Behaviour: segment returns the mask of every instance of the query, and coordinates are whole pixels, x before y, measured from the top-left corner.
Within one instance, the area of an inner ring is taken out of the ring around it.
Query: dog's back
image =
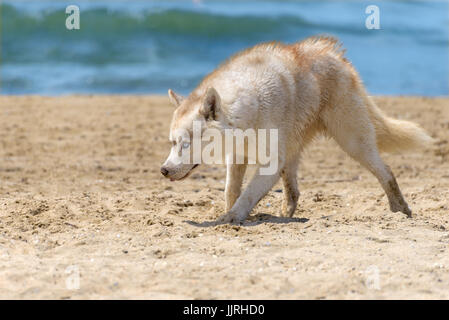
[[[344,56],[344,51],[336,39],[329,37],[313,37],[290,45],[274,42],[260,44],[245,50],[231,57],[205,78],[192,95],[203,96],[208,87],[218,87],[225,111],[235,127],[244,129],[249,128],[264,128],[275,127],[281,130],[280,134],[289,140],[293,139],[298,147],[303,146],[318,132],[324,129],[320,120],[319,114],[327,105],[336,105],[348,91],[353,91],[363,95],[364,90],[358,75],[356,71]]]

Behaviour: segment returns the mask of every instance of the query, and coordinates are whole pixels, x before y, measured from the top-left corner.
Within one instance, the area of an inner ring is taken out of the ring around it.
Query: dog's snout
[[[165,167],[161,167],[160,171],[163,176],[167,176],[169,172]]]

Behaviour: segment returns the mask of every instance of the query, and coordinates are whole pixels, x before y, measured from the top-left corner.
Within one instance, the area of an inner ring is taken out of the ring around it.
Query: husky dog
[[[250,129],[267,129],[276,128],[278,132],[278,168],[274,174],[266,175],[256,172],[242,193],[242,182],[248,163],[236,164],[228,160],[225,191],[226,214],[217,221],[225,223],[240,223],[244,221],[258,202],[264,197],[281,177],[284,196],[282,214],[290,218],[295,212],[299,195],[297,180],[298,163],[303,150],[317,134],[323,134],[333,138],[345,152],[367,169],[378,179],[388,198],[391,211],[400,211],[411,218],[411,211],[402,194],[392,172],[379,156],[379,151],[400,151],[429,146],[433,140],[418,126],[410,122],[389,118],[379,109],[368,95],[356,70],[346,58],[337,39],[330,37],[312,37],[290,45],[274,42],[260,44],[236,54],[203,79],[199,86],[186,98],[168,90],[169,99],[176,107],[171,124],[170,133],[172,148],[170,155],[161,168],[161,173],[172,180],[179,180],[186,177],[199,164],[189,163],[175,163],[174,158],[179,151],[190,146],[189,138],[176,138],[173,133],[180,128],[192,135],[192,124],[197,120],[202,126],[202,130],[213,127],[223,131],[228,128]]]

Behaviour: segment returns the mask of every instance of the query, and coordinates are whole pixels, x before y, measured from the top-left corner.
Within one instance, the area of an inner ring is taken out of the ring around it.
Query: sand
[[[105,298],[220,299],[416,299],[449,299],[449,98],[377,97],[378,105],[390,115],[419,122],[437,141],[436,147],[409,154],[386,154],[382,156],[391,167],[414,214],[412,219],[389,211],[386,196],[373,176],[343,153],[333,141],[321,139],[309,148],[300,167],[300,202],[293,218],[278,218],[282,196],[280,183],[263,199],[244,226],[214,225],[209,223],[223,213],[225,168],[202,166],[185,181],[171,182],[160,175],[159,168],[169,151],[168,130],[173,109],[165,97],[77,96],[51,98],[34,96],[18,97],[1,96],[0,104],[0,298],[25,299],[101,299]]]

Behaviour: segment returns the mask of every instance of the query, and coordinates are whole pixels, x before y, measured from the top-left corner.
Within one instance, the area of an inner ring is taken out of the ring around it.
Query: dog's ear
[[[168,93],[169,99],[172,104],[176,107],[178,107],[184,99],[184,97],[175,93],[175,92],[170,89],[169,88]]]
[[[216,120],[217,116],[220,111],[221,103],[220,97],[218,93],[213,87],[209,87],[206,92],[204,96],[203,103],[200,109],[200,113],[204,116],[206,120]]]

